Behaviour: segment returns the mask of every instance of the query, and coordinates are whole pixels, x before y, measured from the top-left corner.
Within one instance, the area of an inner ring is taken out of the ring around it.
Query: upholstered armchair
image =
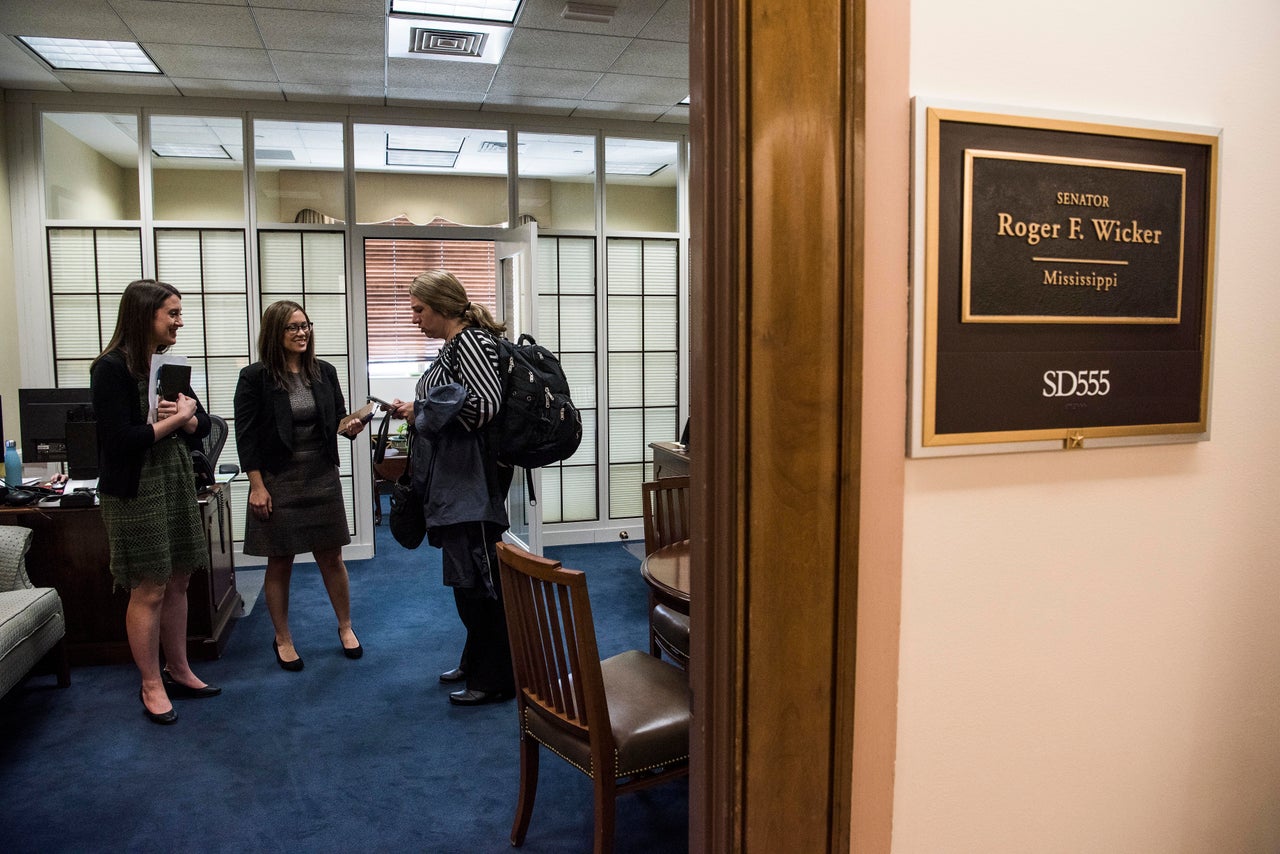
[[[64,643],[65,625],[62,602],[56,590],[48,587],[34,587],[26,573],[25,560],[32,534],[30,529],[18,526],[0,525],[0,697],[23,679],[42,660],[56,672],[58,687],[67,687],[70,682],[69,666]]]

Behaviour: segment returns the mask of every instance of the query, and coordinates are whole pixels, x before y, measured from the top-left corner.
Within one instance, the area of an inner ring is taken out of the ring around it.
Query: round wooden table
[[[641,574],[652,590],[655,600],[687,615],[690,608],[691,573],[690,568],[690,544],[688,540],[683,540],[658,549],[642,561]]]

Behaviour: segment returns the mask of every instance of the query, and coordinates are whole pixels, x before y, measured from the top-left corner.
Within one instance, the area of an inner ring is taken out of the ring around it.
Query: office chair
[[[220,474],[230,474],[234,477],[240,473],[239,466],[233,463],[218,465],[218,459],[227,439],[229,430],[227,421],[220,416],[210,413],[211,427],[210,433],[204,438],[202,450],[208,460]]]
[[[600,661],[584,573],[500,542],[497,551],[517,692],[516,700],[520,735],[520,785],[510,843],[517,847],[523,843],[532,815],[538,780],[539,745],[545,746],[592,779],[595,814],[594,850],[597,854],[612,851],[617,795],[688,775],[690,696],[686,672],[667,662],[633,649]]]
[[[677,476],[642,483],[643,515],[646,557],[663,547],[690,538],[689,476]],[[690,648],[688,616],[656,602],[651,589],[649,602],[650,652],[655,656],[665,654],[682,667],[687,668]]]

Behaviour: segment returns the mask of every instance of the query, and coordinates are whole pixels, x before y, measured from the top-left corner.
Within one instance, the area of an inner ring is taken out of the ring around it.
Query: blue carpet
[[[287,673],[274,664],[270,619],[261,603],[235,625],[222,659],[195,664],[199,675],[225,690],[219,698],[176,703],[181,720],[173,727],[156,727],[143,718],[133,665],[73,668],[71,688],[58,690],[49,676],[33,677],[0,701],[0,850],[7,852],[297,852],[404,851],[469,853],[507,851],[517,791],[517,732],[513,702],[464,710],[450,705],[437,674],[456,665],[464,636],[449,592],[441,585],[440,552],[425,545],[413,553],[400,548],[378,527],[377,558],[349,563],[354,626],[367,652],[356,662],[342,656],[333,614],[313,563],[294,568],[290,617],[295,642],[307,665],[301,673]],[[548,554],[587,572],[601,655],[647,648],[646,593],[636,558],[621,542],[552,548]],[[536,808],[522,852],[589,852],[593,823],[590,781],[544,749]],[[618,852],[687,852],[687,780],[620,797],[616,839]]]

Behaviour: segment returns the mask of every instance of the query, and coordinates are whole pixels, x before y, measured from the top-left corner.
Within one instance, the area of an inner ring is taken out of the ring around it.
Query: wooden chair
[[[689,476],[677,476],[642,483],[643,511],[646,555],[690,536],[689,513]],[[689,626],[688,615],[656,602],[651,591],[649,604],[650,654],[656,657],[664,654],[681,666],[687,668],[689,655]]]
[[[532,815],[538,779],[539,745],[545,746],[593,779],[595,821],[594,848],[596,854],[613,851],[615,800],[619,794],[688,775],[690,698],[686,672],[636,649],[600,661],[584,574],[501,542],[497,549],[515,675],[520,736],[520,786],[510,843],[518,847],[523,843]]]

